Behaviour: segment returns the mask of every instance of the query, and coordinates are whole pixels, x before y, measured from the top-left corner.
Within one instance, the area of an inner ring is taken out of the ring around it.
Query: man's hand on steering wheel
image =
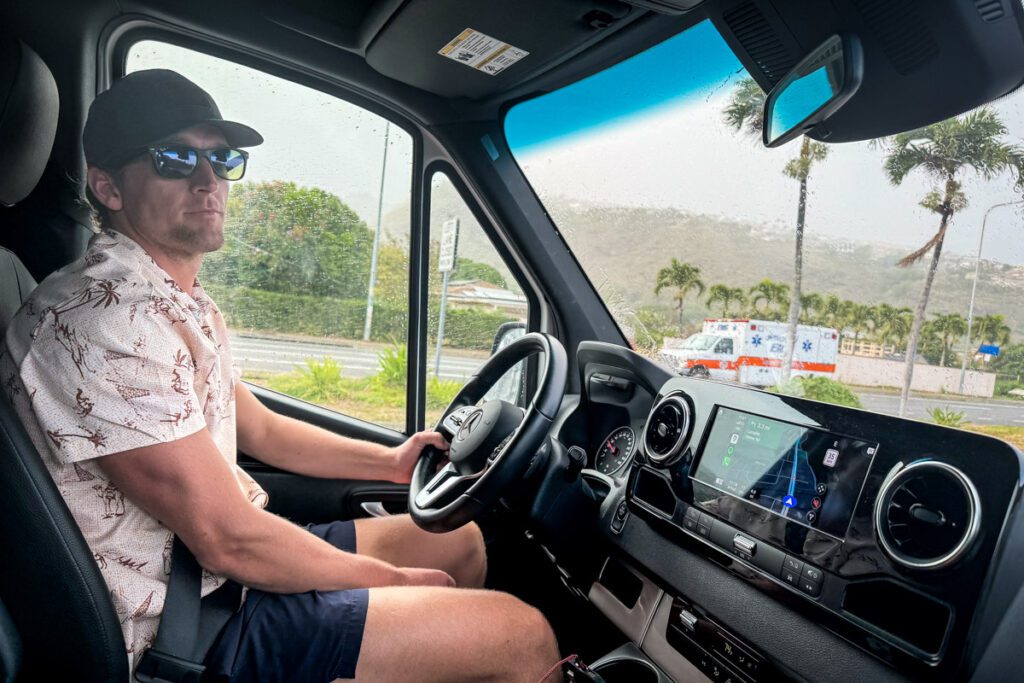
[[[448,451],[449,445],[441,433],[432,430],[416,432],[400,445],[391,449],[390,455],[394,462],[393,467],[393,473],[389,480],[404,485],[410,483],[413,471],[425,447],[431,446],[440,451]]]
[[[408,501],[410,514],[420,528],[440,533],[456,529],[492,507],[504,493],[520,481],[546,438],[561,404],[566,385],[567,365],[565,350],[555,337],[541,333],[530,333],[513,342],[488,359],[466,383],[445,411],[435,430],[436,436],[449,436],[451,441],[446,454],[434,448],[421,446],[411,477]],[[484,400],[488,391],[516,364],[535,354],[539,356],[539,373],[536,391],[525,408],[499,399]]]

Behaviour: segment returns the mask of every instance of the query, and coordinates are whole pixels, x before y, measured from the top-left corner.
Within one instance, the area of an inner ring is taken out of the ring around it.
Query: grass
[[[310,358],[292,372],[272,374],[268,373],[246,373],[245,380],[317,405],[365,420],[400,430],[406,427],[406,380],[407,358],[404,346],[394,345],[383,350],[378,358],[381,369],[376,375],[359,378],[343,377],[342,366],[331,358],[316,359]],[[431,378],[426,386],[427,424],[433,424],[462,387],[460,382]]]
[[[958,428],[963,426],[965,414],[963,411],[957,411],[953,410],[947,406],[947,408],[943,409],[939,407],[935,407],[929,411],[932,421],[939,425]]]
[[[1024,450],[1024,427],[1018,427],[999,425],[964,424],[960,426],[964,429],[984,434],[998,438],[1008,442]]]

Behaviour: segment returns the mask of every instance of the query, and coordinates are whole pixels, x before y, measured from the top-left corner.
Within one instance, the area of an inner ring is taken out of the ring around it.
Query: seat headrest
[[[10,206],[25,198],[36,185],[44,170],[53,144],[58,120],[59,100],[56,83],[48,67],[32,49],[10,34],[0,31],[0,148],[3,158],[0,168],[0,205]]]

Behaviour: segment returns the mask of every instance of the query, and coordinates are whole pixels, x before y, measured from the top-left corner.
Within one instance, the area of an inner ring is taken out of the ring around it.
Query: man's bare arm
[[[244,495],[230,466],[221,455],[206,429],[179,440],[105,456],[97,460],[101,470],[125,495],[181,537],[203,567],[246,585],[268,591],[284,593],[396,585],[453,585],[449,575],[431,570],[403,569],[372,558],[343,552],[296,525],[254,506]]]
[[[237,383],[236,391],[238,441],[240,450],[263,462],[285,470],[314,477],[369,480],[384,480],[407,484],[410,479],[412,468],[423,446],[431,445],[444,450],[448,447],[440,434],[433,432],[420,432],[398,447],[392,448],[366,441],[351,439],[303,422],[273,412],[263,405],[243,383]]]

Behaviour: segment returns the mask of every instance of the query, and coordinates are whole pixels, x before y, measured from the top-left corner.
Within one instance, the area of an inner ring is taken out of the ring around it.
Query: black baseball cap
[[[231,147],[247,147],[261,144],[264,138],[251,127],[224,119],[212,97],[200,87],[177,72],[164,69],[152,69],[134,72],[116,80],[110,88],[97,96],[90,107],[83,135],[83,147],[88,164],[112,169],[125,163],[146,148],[195,125],[210,124],[220,129]]]

